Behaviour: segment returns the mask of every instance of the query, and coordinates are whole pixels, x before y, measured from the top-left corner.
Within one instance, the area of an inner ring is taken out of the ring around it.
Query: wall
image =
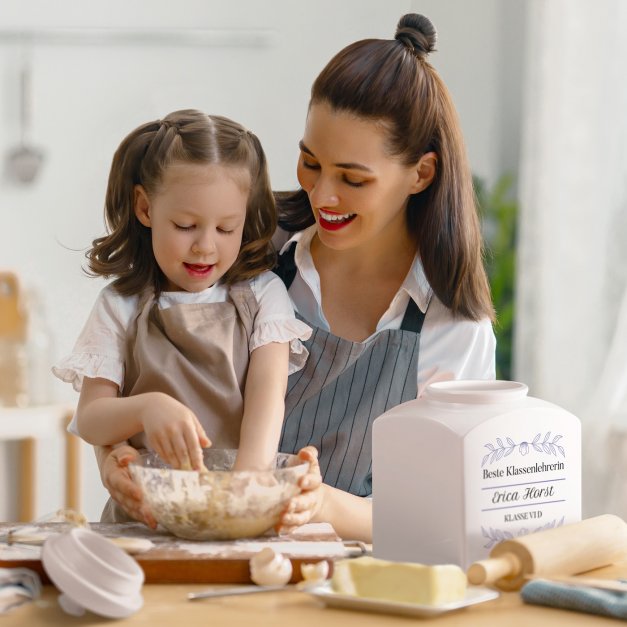
[[[430,16],[438,31],[437,51],[432,56],[432,62],[448,86],[458,110],[473,172],[491,184],[502,172],[517,172],[520,142],[519,135],[522,95],[523,48],[527,2],[514,0],[484,0],[469,2],[462,0],[413,0],[411,10]]]
[[[484,0],[473,2],[471,13],[463,0],[438,1],[318,0],[315,4],[278,0],[272,2],[183,0],[173,3],[114,0],[105,2],[4,0],[0,7],[0,152],[4,155],[19,140],[18,72],[24,53],[31,59],[33,101],[31,141],[46,153],[41,175],[32,186],[17,186],[5,174],[0,182],[0,267],[17,269],[25,285],[41,294],[49,325],[54,331],[54,360],[69,351],[103,282],[85,277],[81,270],[84,250],[103,230],[102,207],[108,169],[114,149],[125,134],[139,124],[175,109],[193,107],[230,116],[255,130],[266,148],[275,188],[290,188],[296,184],[295,165],[311,82],[330,56],[349,42],[366,37],[391,37],[400,15],[412,9],[430,16],[439,30],[441,50],[432,59],[449,84],[460,113],[474,170],[492,181],[504,167],[515,168],[518,131],[515,96],[518,83],[520,50],[508,44],[519,40],[521,3]],[[269,43],[261,47],[218,45],[207,48],[140,44],[37,44],[21,46],[1,36],[11,30],[107,27],[145,29],[184,28],[260,30]],[[40,443],[38,516],[61,506],[61,439]],[[90,519],[97,519],[104,498],[90,448],[84,447],[83,509]],[[15,495],[8,480],[16,459],[12,445],[0,446],[0,520],[15,517]],[[69,386],[54,381],[52,393],[57,400],[75,402],[76,396]],[[503,68],[508,57],[515,59],[507,73]]]

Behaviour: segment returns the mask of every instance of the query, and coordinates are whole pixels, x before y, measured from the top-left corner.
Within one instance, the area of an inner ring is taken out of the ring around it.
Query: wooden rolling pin
[[[528,577],[573,575],[612,564],[617,561],[627,558],[627,523],[617,516],[606,514],[571,524],[501,542],[493,548],[488,559],[472,563],[467,572],[468,581],[473,584],[494,584],[504,590],[518,590],[526,581]]]

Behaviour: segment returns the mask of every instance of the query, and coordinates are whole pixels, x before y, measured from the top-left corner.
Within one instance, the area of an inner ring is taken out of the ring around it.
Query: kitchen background
[[[0,230],[0,270],[15,270],[40,315],[31,342],[37,342],[44,368],[70,350],[103,282],[83,275],[84,250],[103,230],[103,200],[110,159],[121,138],[138,124],[176,109],[192,107],[234,118],[257,132],[267,152],[275,189],[295,188],[295,166],[312,80],[335,52],[355,39],[392,36],[399,17],[410,10],[430,16],[439,33],[438,51],[430,57],[449,87],[458,108],[479,193],[490,252],[488,260],[499,317],[499,375],[529,383],[530,393],[568,408],[584,421],[587,486],[604,485],[586,492],[587,511],[623,511],[620,476],[627,467],[627,446],[620,430],[627,427],[627,271],[627,83],[624,78],[627,67],[627,4],[618,0],[366,0],[232,0],[179,0],[175,3],[150,0],[112,0],[86,3],[78,0],[4,0],[0,5]],[[37,516],[61,507],[63,436],[38,441]],[[14,443],[0,442],[0,520],[15,519],[17,450]],[[97,520],[105,497],[91,448],[82,446],[82,509],[90,520]],[[17,180],[8,155],[23,141],[41,154],[40,166],[31,182]],[[37,379],[36,400],[75,403],[76,393],[50,376]]]

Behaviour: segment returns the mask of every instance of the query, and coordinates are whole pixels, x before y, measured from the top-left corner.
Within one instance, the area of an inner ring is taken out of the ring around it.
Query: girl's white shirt
[[[417,379],[419,397],[429,383],[443,380],[480,379],[495,379],[495,355],[496,341],[491,322],[488,318],[478,321],[454,317],[451,311],[434,295],[425,275],[421,261],[417,255],[408,274],[389,307],[380,320],[373,335],[387,329],[399,329],[410,298],[414,300],[422,312],[426,312],[420,339]],[[310,245],[317,228],[313,226],[295,234],[280,248],[282,253],[295,241],[295,262],[298,270],[289,289],[289,294],[295,309],[307,322],[329,332],[329,324],[324,315],[321,304],[320,280],[310,252]]]
[[[127,332],[138,312],[139,296],[122,296],[109,285],[101,290],[88,319],[79,336],[72,352],[53,367],[53,373],[63,381],[72,383],[75,390],[80,392],[84,377],[105,379],[113,382],[122,390],[124,381]],[[290,342],[289,373],[295,372],[304,366],[308,352],[300,340],[306,340],[311,334],[311,328],[296,318],[288,294],[281,280],[273,272],[265,272],[250,280],[250,285],[259,305],[249,346],[249,353],[259,347],[272,342]],[[162,310],[178,304],[213,303],[225,302],[228,297],[228,287],[219,283],[201,292],[164,292],[159,296],[158,305]]]

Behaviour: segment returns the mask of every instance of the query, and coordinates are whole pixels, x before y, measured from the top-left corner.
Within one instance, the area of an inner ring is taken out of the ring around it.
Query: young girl
[[[95,240],[87,255],[91,274],[115,279],[101,292],[72,353],[53,369],[55,376],[72,383],[80,395],[73,427],[82,438],[95,445],[112,445],[127,440],[137,448],[150,448],[174,467],[202,469],[202,447],[239,448],[235,468],[268,468],[276,454],[284,412],[284,398],[288,373],[300,369],[308,354],[300,342],[310,335],[309,327],[297,320],[282,282],[270,271],[276,258],[270,239],[276,227],[276,213],[263,151],[257,137],[232,120],[185,109],[139,127],[124,139],[113,158],[106,195],[105,214],[109,234]]]

